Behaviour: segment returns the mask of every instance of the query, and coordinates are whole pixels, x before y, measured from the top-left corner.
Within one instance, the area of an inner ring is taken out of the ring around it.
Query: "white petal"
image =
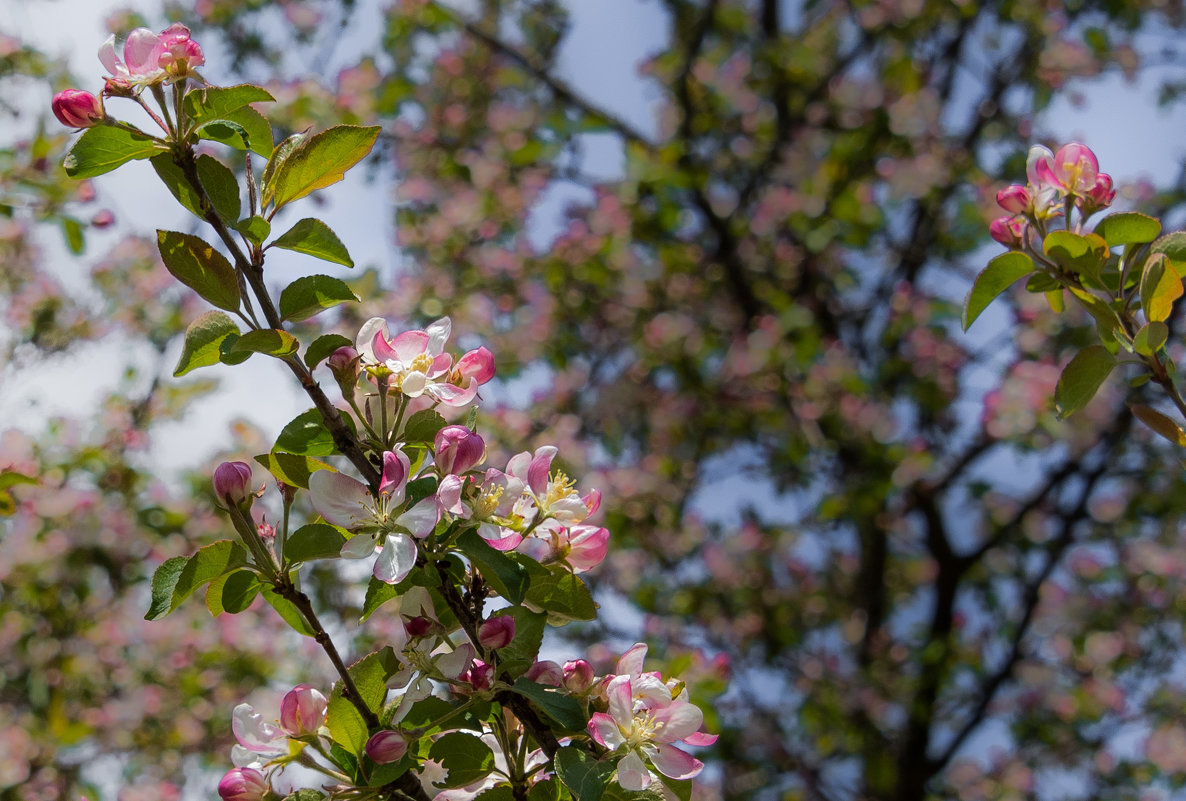
[[[427,536],[432,532],[440,518],[439,508],[430,498],[422,501],[414,507],[400,515],[396,520],[396,524],[409,530],[415,537],[422,538]]]
[[[468,667],[474,656],[473,646],[467,643],[460,646],[455,650],[437,657],[435,661],[436,666],[446,678],[454,679]]]
[[[618,763],[617,773],[620,786],[627,790],[638,791],[646,789],[652,781],[652,775],[637,752],[632,750]]]
[[[703,768],[703,763],[680,749],[673,746],[660,743],[649,754],[652,762],[659,772],[671,778],[679,780],[688,779],[698,775]]]
[[[371,520],[373,516],[369,508],[373,501],[366,485],[346,475],[325,470],[318,470],[311,475],[309,481],[310,497],[315,508],[327,522],[350,529],[354,529]]]
[[[386,340],[387,336],[387,323],[383,318],[373,317],[366,321],[361,328],[357,337],[355,347],[365,361],[373,363],[378,361],[375,355],[372,344],[376,333],[382,332]]]
[[[428,379],[425,373],[418,371],[412,371],[405,375],[401,384],[401,390],[405,396],[414,398],[419,397],[424,391],[427,385]]]
[[[354,559],[360,559],[369,557],[374,555],[377,547],[377,542],[375,534],[360,534],[353,537],[344,544],[341,549],[340,554],[343,558]]]
[[[445,343],[448,339],[451,333],[451,321],[449,317],[443,317],[429,325],[425,330],[429,337],[429,341],[425,352],[434,357],[442,353]]]
[[[637,675],[641,674],[648,649],[647,645],[643,643],[637,643],[623,654],[619,660],[616,667],[616,673],[619,675]]]
[[[415,565],[417,550],[414,540],[406,535],[398,533],[393,533],[388,535],[384,546],[375,563],[373,574],[379,580],[389,584],[395,584],[403,580]]]

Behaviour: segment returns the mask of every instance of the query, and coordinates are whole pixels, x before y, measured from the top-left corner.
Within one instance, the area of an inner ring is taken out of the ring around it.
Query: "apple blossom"
[[[68,89],[58,93],[53,97],[51,105],[55,117],[64,125],[75,128],[83,128],[92,126],[106,117],[101,99],[86,91],[75,89]]]
[[[252,497],[251,487],[252,469],[250,465],[239,461],[221,463],[215,470],[213,476],[213,483],[216,496],[229,506],[237,506]]]
[[[585,659],[566,661],[563,667],[563,686],[570,692],[576,694],[584,693],[592,687],[594,680],[594,675],[592,667]]]
[[[442,475],[464,473],[482,461],[485,451],[485,443],[481,436],[464,425],[448,425],[439,431],[434,440],[434,460]]]
[[[453,359],[442,351],[452,329],[449,317],[440,318],[423,330],[409,330],[391,339],[385,319],[375,317],[362,324],[355,344],[362,357],[362,363],[374,372],[384,371],[388,378],[388,387],[410,398],[417,398],[426,395],[435,401],[451,407],[460,407],[468,404],[476,397],[478,386],[493,375],[493,359],[484,348],[467,354],[458,363],[457,370],[453,370]]]
[[[999,191],[996,196],[997,203],[1005,210],[1013,214],[1022,214],[1030,208],[1031,196],[1027,188],[1020,185],[1011,185]]]
[[[193,68],[205,64],[203,52],[198,44],[189,37],[189,29],[180,23],[175,23],[157,35],[147,28],[137,28],[130,32],[124,44],[122,60],[116,52],[116,40],[113,34],[99,49],[99,60],[111,75],[105,94],[123,95],[127,90],[162,82],[169,79],[176,80],[191,77]]]
[[[522,540],[522,531],[528,527],[534,518],[536,510],[533,505],[524,506],[521,502],[524,484],[521,480],[490,467],[486,472],[479,486],[475,480],[451,474],[444,477],[438,487],[437,500],[442,509],[463,519],[478,522],[478,534],[493,547],[504,551],[514,549]]]
[[[557,662],[549,660],[536,660],[524,675],[529,680],[541,684],[559,687],[563,682],[563,670]]]
[[[1011,249],[1019,249],[1025,245],[1025,220],[1017,217],[1001,217],[993,220],[989,227],[990,236],[999,243]]]
[[[225,801],[262,801],[269,789],[267,779],[255,769],[240,767],[228,771],[220,781],[217,790],[220,797]]]
[[[377,764],[386,764],[394,762],[400,759],[407,753],[408,747],[407,739],[401,733],[391,730],[384,730],[376,733],[370,737],[365,746],[365,752],[368,757]]]
[[[322,693],[308,684],[300,684],[285,695],[281,703],[280,714],[280,726],[292,736],[299,737],[316,734],[325,719],[328,701]]]
[[[484,648],[493,649],[504,648],[513,641],[516,629],[514,617],[507,615],[500,615],[488,619],[481,624],[478,631],[478,641]]]
[[[288,739],[284,732],[275,725],[265,720],[261,714],[248,704],[242,703],[235,707],[232,716],[232,730],[238,742],[232,748],[231,755],[232,763],[238,767],[260,768],[267,762],[288,753]]]
[[[190,32],[188,28],[180,23],[174,23],[161,32],[155,52],[158,66],[175,79],[185,78],[192,74],[193,68],[204,65],[205,61],[201,47],[189,37]]]

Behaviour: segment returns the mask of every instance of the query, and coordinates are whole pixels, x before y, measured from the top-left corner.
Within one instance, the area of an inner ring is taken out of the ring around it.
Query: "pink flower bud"
[[[561,686],[563,682],[563,671],[559,664],[553,661],[536,661],[524,676],[529,680],[540,684],[552,686]]]
[[[327,707],[327,698],[320,692],[308,684],[301,684],[286,694],[281,702],[280,719],[281,727],[291,735],[297,737],[315,734],[324,721]]]
[[[213,481],[215,493],[218,498],[229,505],[238,505],[251,496],[251,484],[252,470],[250,466],[243,462],[222,462],[214,472]]]
[[[365,746],[365,753],[377,764],[386,764],[397,761],[403,757],[408,749],[407,741],[399,732],[388,730],[375,733],[368,741]]]
[[[225,801],[262,801],[269,789],[267,781],[260,772],[251,768],[244,767],[233,769],[227,772],[219,783],[217,790],[221,798]]]
[[[115,216],[113,212],[107,209],[103,209],[96,213],[91,220],[91,225],[96,228],[103,229],[109,227],[115,223]]]
[[[1080,143],[1072,142],[1060,148],[1054,156],[1051,169],[1056,182],[1070,193],[1085,195],[1095,186],[1098,175],[1098,161],[1091,149]]]
[[[513,641],[516,629],[514,618],[508,615],[502,615],[488,619],[480,625],[478,632],[479,643],[485,648],[492,649],[504,648]]]
[[[161,33],[154,53],[158,67],[165,70],[176,77],[184,77],[190,74],[193,68],[204,65],[204,55],[199,45],[191,39],[189,28],[179,23],[175,23]]]
[[[470,669],[463,674],[462,679],[467,680],[475,692],[482,692],[490,689],[493,683],[494,675],[494,666],[477,659],[475,659]]]
[[[563,669],[563,686],[571,693],[583,693],[593,685],[594,675],[591,665],[582,659],[565,662]]]
[[[450,425],[440,429],[435,438],[435,461],[443,475],[464,473],[480,462],[485,454],[485,443],[481,436],[462,425]]]
[[[992,221],[989,227],[990,236],[999,243],[1011,249],[1020,249],[1024,243],[1025,221],[1020,219],[1011,217],[1001,217]]]
[[[405,628],[409,637],[414,638],[424,637],[432,631],[434,627],[434,622],[426,617],[421,616],[412,618],[405,623]]]
[[[1030,205],[1031,199],[1029,192],[1025,186],[1017,185],[1011,185],[999,191],[996,196],[997,203],[1005,210],[1015,215],[1025,212]]]
[[[75,128],[84,128],[92,126],[104,118],[105,114],[101,100],[91,93],[76,89],[69,89],[55,95],[52,100],[52,110],[56,118],[64,125]]]
[[[348,375],[352,374],[354,378],[358,377],[360,370],[360,355],[356,349],[348,345],[337,349],[326,359],[326,365],[336,377],[340,374]]]
[[[1111,176],[1106,173],[1099,173],[1095,184],[1086,196],[1087,203],[1085,205],[1089,211],[1095,211],[1110,206],[1116,194]]]

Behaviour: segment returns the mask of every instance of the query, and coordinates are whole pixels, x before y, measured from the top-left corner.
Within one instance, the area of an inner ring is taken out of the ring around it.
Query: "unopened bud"
[[[479,643],[486,649],[500,649],[505,647],[513,641],[515,634],[515,619],[507,614],[488,619],[480,625],[478,632]]]
[[[339,348],[332,353],[325,362],[333,375],[344,397],[350,399],[354,397],[357,383],[361,369],[361,360],[359,352],[354,348],[347,345]]]
[[[481,436],[462,425],[450,425],[440,429],[435,438],[435,463],[444,475],[455,474],[459,475],[469,470],[481,461],[485,453],[485,444]]]
[[[218,498],[229,505],[238,505],[251,496],[251,484],[252,470],[250,466],[243,462],[222,462],[214,471],[213,482],[215,493]]]
[[[560,687],[563,682],[563,672],[561,666],[553,661],[536,661],[524,676],[528,679],[539,684]]]
[[[408,750],[407,742],[402,734],[396,731],[386,730],[375,733],[368,741],[365,746],[365,752],[369,758],[377,764],[387,764],[401,759]]]
[[[321,692],[307,684],[301,684],[286,694],[281,702],[280,719],[281,727],[291,735],[298,737],[315,734],[324,721],[327,707],[327,700]]]
[[[51,104],[52,110],[56,118],[64,125],[75,128],[82,128],[91,127],[104,118],[105,114],[101,100],[91,93],[76,89],[69,89],[54,95]]]
[[[563,686],[571,693],[582,693],[588,690],[593,684],[594,674],[591,665],[583,659],[567,661],[563,667]]]
[[[463,679],[468,680],[474,691],[478,692],[482,692],[490,689],[493,683],[494,677],[494,666],[486,663],[481,660],[475,659],[470,669],[464,673]]]
[[[405,628],[409,637],[414,638],[424,637],[432,631],[434,627],[433,621],[423,616],[411,618],[405,623]]]
[[[221,798],[225,801],[262,801],[269,789],[267,781],[259,771],[246,767],[232,769],[227,772],[219,783],[217,790]]]

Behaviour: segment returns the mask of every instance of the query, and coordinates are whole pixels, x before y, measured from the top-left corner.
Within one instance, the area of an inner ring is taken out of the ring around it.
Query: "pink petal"
[[[278,727],[264,720],[261,714],[248,704],[243,703],[234,708],[232,720],[232,729],[236,738],[244,748],[257,753],[274,753],[277,749],[277,741],[287,739]]]
[[[383,452],[383,469],[379,491],[381,495],[385,495],[391,499],[391,503],[397,505],[403,502],[410,466],[409,458],[400,450]]]
[[[583,526],[576,526],[571,532],[578,532],[570,540],[571,550],[566,560],[575,572],[584,572],[600,564],[606,557],[608,549],[609,530],[603,527]]]
[[[98,58],[102,64],[112,76],[119,77],[130,77],[125,66],[115,52],[115,37],[113,33],[104,43],[101,47],[98,53]]]
[[[538,495],[546,490],[549,479],[550,465],[559,450],[554,446],[543,446],[536,450],[527,472],[527,483],[531,490]]]
[[[602,498],[602,494],[599,490],[593,489],[583,498],[587,511],[587,515],[593,515],[600,506]]]
[[[619,675],[610,681],[606,692],[609,708],[609,712],[620,728],[630,730],[634,727],[633,696],[631,681],[629,676]]]
[[[614,720],[606,713],[597,712],[591,716],[587,727],[591,737],[601,745],[612,750],[622,745],[625,741]]]
[[[687,744],[693,746],[708,746],[713,744],[718,740],[718,735],[712,734],[705,732],[696,732],[682,739]]]
[[[616,674],[621,675],[634,676],[642,673],[645,658],[649,647],[643,643],[638,643],[633,646],[620,657],[616,667]]]
[[[440,510],[436,503],[429,499],[424,499],[413,508],[404,512],[395,520],[396,524],[405,528],[414,536],[418,538],[423,538],[431,534],[440,519]]]
[[[364,484],[348,476],[324,470],[313,472],[309,480],[310,497],[315,508],[327,522],[349,529],[357,528],[373,518],[368,508],[372,502],[370,492]]]
[[[452,514],[464,517],[468,517],[468,510],[462,505],[461,500],[464,483],[464,479],[457,475],[451,474],[444,477],[439,484],[436,495],[438,503],[446,511]]]
[[[157,56],[156,49],[160,42],[159,35],[146,28],[136,28],[129,34],[124,47],[124,61],[130,73],[136,76],[146,76],[158,71]]]
[[[514,549],[523,542],[523,538],[519,533],[505,529],[495,524],[486,522],[479,525],[478,534],[485,540],[487,544],[499,551],[509,551]]]
[[[445,353],[437,355],[434,359],[429,373],[435,378],[439,377],[449,372],[452,366],[452,355]]]
[[[638,791],[646,789],[650,784],[653,777],[643,761],[637,751],[629,751],[618,764],[617,770],[618,782],[625,790]]]
[[[429,334],[419,330],[411,330],[400,334],[390,342],[391,347],[395,354],[395,358],[405,365],[409,364],[415,357],[425,352],[429,342]]]
[[[448,383],[434,383],[429,388],[429,394],[447,406],[455,409],[469,404],[477,394],[477,384],[471,381],[468,387],[464,389]]]
[[[351,559],[360,559],[370,557],[374,555],[377,545],[377,539],[375,534],[360,534],[353,537],[344,543],[340,551],[340,555],[344,558]]]
[[[428,340],[425,351],[434,356],[441,353],[451,333],[451,321],[449,317],[442,317],[429,325],[425,330]]]
[[[657,743],[654,751],[648,754],[656,769],[661,773],[671,778],[680,780],[693,778],[703,770],[703,763],[680,749],[670,745]]]
[[[495,364],[493,355],[485,346],[465,353],[458,361],[456,369],[462,376],[471,378],[480,385],[490,380],[495,375]]]
[[[385,361],[389,357],[379,358],[375,351],[376,342],[381,342],[384,349],[390,349],[387,344],[388,330],[386,321],[379,317],[373,317],[366,321],[360,329],[355,341],[355,347],[366,361],[373,362]]]
[[[668,743],[678,740],[682,740],[698,731],[703,723],[703,714],[699,707],[687,701],[674,700],[668,707],[653,710],[652,714],[659,726],[655,736],[656,741]]]

